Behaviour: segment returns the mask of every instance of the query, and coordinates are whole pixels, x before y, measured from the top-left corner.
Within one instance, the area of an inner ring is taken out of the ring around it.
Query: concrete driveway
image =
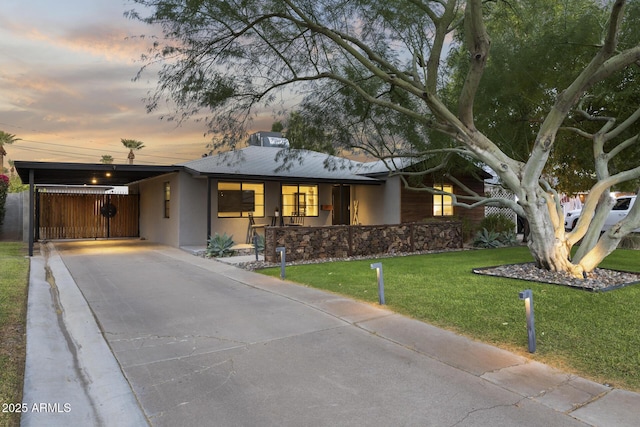
[[[62,277],[64,267],[85,298],[108,345],[99,360],[115,357],[119,369],[111,369],[110,380],[123,375],[130,390],[105,386],[94,400],[94,422],[109,426],[110,413],[118,412],[118,424],[165,426],[189,425],[244,426],[524,426],[635,425],[640,399],[637,394],[605,387],[506,352],[398,315],[385,309],[246,271],[216,261],[199,258],[177,249],[131,240],[58,242],[42,258],[54,277]],[[29,415],[23,418],[23,425],[69,425],[74,413]],[[28,347],[26,397],[38,378],[37,357]],[[29,318],[36,316],[38,307],[29,305]],[[59,254],[63,265],[51,264]],[[46,399],[46,391],[40,390],[39,399]],[[38,271],[33,271],[32,280],[37,280]],[[93,359],[83,369],[88,372]],[[67,292],[58,284],[60,294]]]

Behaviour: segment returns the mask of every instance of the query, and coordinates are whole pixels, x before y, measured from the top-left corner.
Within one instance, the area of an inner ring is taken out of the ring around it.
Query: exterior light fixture
[[[533,297],[532,290],[529,289],[519,293],[519,299],[525,301],[525,305],[527,325],[528,341],[528,349],[530,353],[535,353],[536,349],[536,345],[535,326],[534,316]]]
[[[98,182],[96,178],[92,178],[91,181],[92,184],[97,184],[97,182]]]
[[[376,269],[377,279],[378,284],[379,304],[381,305],[385,305],[384,288],[384,283],[382,267],[382,263],[378,262],[379,263],[375,263],[371,264],[371,269]]]
[[[106,177],[111,177],[111,172],[106,172],[105,176],[106,174]]]
[[[280,276],[283,281],[285,278],[285,273],[286,253],[286,248],[284,247],[277,247],[276,249],[276,253],[280,253],[281,261],[281,271]]]

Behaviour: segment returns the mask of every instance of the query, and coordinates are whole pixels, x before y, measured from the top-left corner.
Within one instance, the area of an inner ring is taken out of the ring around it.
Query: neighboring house
[[[256,224],[277,225],[293,220],[306,226],[320,226],[350,224],[372,225],[414,222],[437,217],[465,219],[477,224],[485,215],[482,207],[471,210],[452,206],[451,197],[404,189],[399,176],[390,176],[388,166],[381,161],[361,162],[305,150],[288,149],[284,139],[273,133],[263,133],[251,138],[249,147],[172,166],[65,164],[33,162],[15,162],[21,176],[27,183],[31,172],[34,176],[35,192],[52,178],[58,184],[89,184],[98,170],[113,170],[110,180],[116,185],[128,184],[130,196],[139,202],[138,236],[147,240],[176,247],[205,245],[208,236],[225,233],[233,236],[236,243],[245,242],[251,214]],[[424,182],[459,194],[459,189],[452,183],[435,176],[425,176]],[[457,176],[464,185],[481,194],[484,183],[469,177]],[[411,167],[411,160],[396,159],[392,168],[402,170]]]

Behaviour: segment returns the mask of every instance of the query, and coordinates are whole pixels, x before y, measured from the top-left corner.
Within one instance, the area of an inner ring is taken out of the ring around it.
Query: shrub
[[[2,225],[4,220],[5,212],[5,207],[6,199],[9,187],[9,178],[5,175],[0,174],[0,225]]]
[[[480,227],[497,233],[501,233],[505,232],[514,231],[516,227],[515,223],[507,216],[503,214],[497,213],[499,214],[490,214],[486,216],[481,222]]]
[[[258,234],[257,236],[256,243],[258,251],[259,252],[264,252],[265,244],[265,237],[262,235]],[[252,239],[252,245],[254,241]]]
[[[500,233],[498,239],[502,244],[504,246],[514,246],[518,244],[517,236],[515,232],[512,230],[511,230]]]
[[[501,241],[499,240],[500,234],[493,231],[490,231],[484,228],[476,234],[473,243],[473,247],[488,248],[496,248],[502,245]]]
[[[225,232],[222,236],[217,233],[212,237],[210,236],[207,243],[206,256],[209,257],[227,257],[233,255],[234,252],[231,248],[234,244],[232,236],[228,236]]]
[[[619,248],[628,249],[633,249],[637,250],[640,249],[640,233],[632,233],[626,236],[620,241]]]

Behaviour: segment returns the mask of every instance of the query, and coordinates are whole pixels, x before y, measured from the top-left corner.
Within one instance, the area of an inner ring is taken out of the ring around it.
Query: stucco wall
[[[206,226],[207,216],[207,180],[194,178],[188,174],[180,172],[178,181],[179,181],[175,204],[173,193],[173,182],[172,185],[171,216],[179,215],[179,222],[178,237],[180,246],[201,246],[206,245],[207,239],[207,230]]]
[[[28,212],[28,207],[29,191],[18,193],[8,193],[5,206],[5,215],[3,223],[0,227],[0,239],[10,241],[26,241],[28,238],[28,215],[25,214]],[[26,202],[26,210],[25,207],[25,200]]]
[[[139,184],[140,200],[140,237],[151,241],[176,247],[180,246],[179,243],[179,176],[178,172],[143,181]],[[171,188],[170,211],[170,218],[164,218],[164,182],[170,182]]]
[[[352,186],[351,196],[352,202],[352,220],[354,215],[353,208],[353,201],[358,200],[358,224],[368,225],[381,224],[395,224],[400,223],[400,202],[399,177],[391,177],[382,185],[368,185]]]

